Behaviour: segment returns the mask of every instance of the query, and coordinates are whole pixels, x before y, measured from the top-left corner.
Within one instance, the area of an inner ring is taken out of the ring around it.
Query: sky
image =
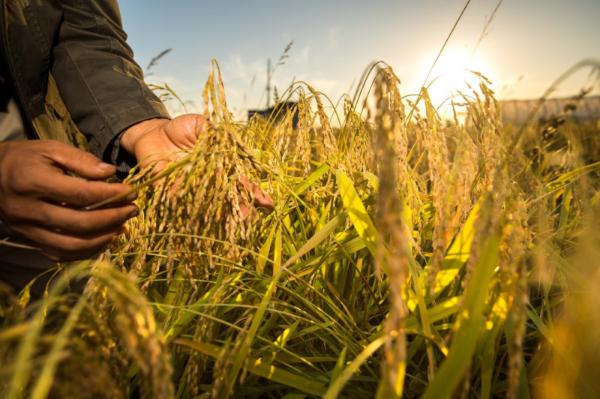
[[[271,83],[281,95],[294,81],[304,81],[336,102],[345,93],[353,93],[365,69],[374,61],[385,61],[401,80],[402,95],[418,94],[431,67],[467,2],[462,0],[306,0],[302,1],[248,0],[211,1],[193,0],[120,0],[123,24],[138,63],[145,70],[152,58],[168,48],[173,48],[148,71],[147,82],[168,85],[186,102],[189,112],[201,112],[201,93],[208,76],[211,59],[216,59],[221,68],[229,107],[241,120],[248,109],[264,108],[266,104],[265,91],[268,59],[275,64],[288,44],[293,41],[284,63],[275,70]],[[592,58],[600,61],[600,0],[506,0],[502,2],[483,37],[484,26],[498,4],[499,0],[471,0],[428,80],[437,79],[430,88],[433,101],[439,104],[455,89],[466,90],[463,81],[472,81],[474,75],[464,70],[476,70],[492,80],[494,89],[499,99],[527,99],[539,97],[566,70],[583,59]],[[563,97],[575,94],[584,86],[592,82],[588,68],[578,72],[562,84],[552,96]],[[168,105],[171,114],[183,113],[182,107],[173,102]]]

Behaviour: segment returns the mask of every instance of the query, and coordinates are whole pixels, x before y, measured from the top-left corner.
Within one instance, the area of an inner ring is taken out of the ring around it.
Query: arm
[[[73,119],[78,127],[87,137],[91,152],[106,161],[114,163],[117,155],[112,152],[112,145],[121,132],[140,122],[156,118],[170,118],[165,107],[144,83],[142,70],[133,59],[133,52],[126,42],[127,36],[123,30],[118,6],[115,0],[61,0],[63,15],[63,21],[60,27],[57,44],[53,51],[54,60],[52,71],[63,99]]]
[[[91,151],[106,161],[113,163],[117,160],[111,147],[116,137],[119,146],[139,162],[145,165],[163,157],[166,152],[175,151],[194,146],[198,136],[205,130],[205,122],[202,116],[196,114],[186,115],[170,120],[163,105],[144,83],[142,69],[134,62],[132,51],[126,42],[127,36],[123,30],[117,3],[113,0],[61,0],[64,17],[59,34],[59,41],[54,50],[55,59],[53,69],[59,89],[73,119],[83,133],[87,134]],[[253,185],[257,205],[268,210],[272,210],[272,200]],[[127,155],[122,151],[121,156]]]
[[[29,240],[47,256],[56,261],[67,261],[86,258],[97,252],[123,230],[123,222],[137,213],[132,196],[110,208],[86,212],[81,208],[127,191],[130,187],[120,184],[111,184],[99,182],[115,174],[115,167],[104,163],[95,156],[61,143],[49,140],[0,143],[0,219],[14,233]],[[116,4],[105,0],[97,11],[106,10],[106,16],[94,15],[93,1],[80,1],[65,5],[65,14],[53,52],[53,71],[75,121],[88,138],[92,151],[101,158],[119,132],[140,121],[158,117],[169,118],[164,108],[141,81],[141,70],[131,60],[131,52],[124,42],[124,34],[119,33],[120,21],[115,24],[113,20],[119,16]],[[61,12],[60,0],[55,0],[56,8],[50,7],[46,10]],[[73,172],[90,181],[69,176],[66,172]],[[81,4],[87,4],[80,15],[75,8]],[[38,17],[43,28],[43,15]],[[98,82],[98,76],[107,81]]]

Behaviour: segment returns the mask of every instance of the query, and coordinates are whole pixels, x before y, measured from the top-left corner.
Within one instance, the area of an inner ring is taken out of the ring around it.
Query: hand
[[[177,159],[175,155],[170,155],[169,153],[194,147],[198,137],[206,131],[207,123],[203,116],[198,114],[186,114],[170,120],[164,119],[153,119],[141,122],[125,131],[121,139],[121,144],[126,151],[135,156],[138,161],[144,167],[158,161],[154,173],[158,173],[164,169],[168,163]],[[252,190],[255,198],[254,206],[268,213],[274,210],[274,203],[270,196],[266,194],[254,183],[248,184],[246,178],[242,178],[241,182],[248,191]],[[247,204],[240,204],[241,210],[245,217],[251,212]]]
[[[275,210],[275,205],[271,197],[260,188],[257,184],[253,183],[249,183],[246,177],[242,176],[240,180],[244,187],[248,192],[252,191],[254,198],[254,206],[258,209],[266,213],[270,213]],[[245,219],[250,213],[251,215],[251,210],[246,203],[240,202],[239,206],[242,214]]]
[[[33,242],[33,245],[39,247],[44,255],[55,261],[70,261],[88,258],[99,251],[117,235],[123,231],[124,222],[138,213],[137,207],[131,203],[135,198],[135,194],[111,208],[84,212],[81,208],[125,192],[131,188],[127,185],[90,181],[66,175],[65,172],[73,172],[86,179],[93,180],[102,180],[111,177],[116,171],[115,167],[102,162],[93,155],[57,141],[49,140],[17,141],[0,143],[0,218],[11,231]]]
[[[154,172],[158,173],[164,169],[169,162],[177,160],[179,154],[172,154],[178,151],[193,148],[200,134],[204,133],[207,125],[205,119],[200,114],[188,114],[177,117],[172,120],[164,119],[152,119],[141,122],[127,129],[122,136],[121,141],[123,148],[136,158],[143,168],[157,162]]]

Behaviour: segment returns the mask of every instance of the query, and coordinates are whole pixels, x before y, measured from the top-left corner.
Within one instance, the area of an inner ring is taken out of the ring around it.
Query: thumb
[[[92,154],[66,144],[59,142],[54,142],[49,145],[47,157],[63,170],[75,173],[84,178],[92,180],[102,180],[112,177],[116,172],[116,167],[103,162],[98,158]]]

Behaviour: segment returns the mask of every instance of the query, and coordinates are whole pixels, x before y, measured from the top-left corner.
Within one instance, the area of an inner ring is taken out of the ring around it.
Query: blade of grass
[[[315,381],[309,380],[287,371],[262,362],[262,359],[258,359],[250,357],[247,362],[247,368],[250,373],[266,378],[274,382],[279,383],[294,388],[312,395],[321,396],[326,392],[325,386]],[[221,352],[220,348],[212,344],[184,339],[176,339],[174,343],[189,347],[199,352],[214,358],[218,358]],[[226,359],[230,363],[235,364],[235,360],[230,357]]]
[[[344,386],[350,379],[358,368],[372,356],[374,352],[378,350],[382,346],[386,339],[382,337],[371,342],[344,370],[339,377],[334,381],[332,383],[323,397],[323,399],[333,399],[338,398]]]
[[[41,372],[33,389],[31,396],[32,399],[43,399],[47,397],[53,382],[55,373],[63,351],[68,342],[69,335],[82,312],[88,302],[89,295],[83,294],[78,300],[76,304],[69,313],[68,317],[55,338],[50,351],[45,361]]]
[[[275,231],[276,230],[272,228],[267,239],[263,245],[260,250],[260,255],[257,261],[257,270],[259,273],[263,273],[270,251]]]
[[[59,279],[53,284],[48,295],[44,300],[42,304],[33,316],[30,323],[31,327],[24,336],[19,345],[14,363],[15,369],[6,398],[9,399],[15,399],[20,398],[32,375],[31,370],[33,363],[35,350],[41,336],[47,312],[57,301],[61,292],[65,289],[67,282],[66,274],[61,274]],[[89,267],[91,260],[88,260],[79,262],[72,266],[69,272],[70,276],[83,276],[85,269]]]
[[[484,323],[483,314],[489,283],[492,278],[498,260],[500,239],[498,234],[493,234],[487,241],[477,266],[474,271],[465,295],[463,309],[456,323],[456,331],[447,357],[436,374],[436,378],[430,384],[422,397],[424,399],[434,399],[451,397],[471,359],[471,355],[477,343],[477,338]]]
[[[335,175],[345,209],[359,236],[364,240],[367,247],[374,257],[377,253],[377,232],[374,225],[369,216],[364,205],[354,187],[346,175],[340,170],[336,170]]]
[[[324,163],[320,166],[305,179],[294,187],[293,191],[297,196],[306,190],[311,186],[326,173],[330,170],[331,166],[327,163]]]
[[[197,315],[196,312],[205,305],[222,286],[224,272],[224,268],[221,269],[213,287],[208,292],[192,305],[187,308],[169,329],[165,335],[165,339],[169,340],[179,335]],[[234,274],[228,280],[234,279],[238,276]]]
[[[232,368],[228,375],[226,380],[227,392],[231,392],[233,388],[234,384],[237,379],[242,366],[249,355],[251,345],[254,339],[254,337],[260,325],[263,321],[266,311],[279,280],[282,274],[281,270],[274,275],[266,291],[254,316],[249,329],[239,350],[234,359]]]
[[[342,212],[325,225],[324,227],[315,233],[311,239],[304,244],[293,256],[289,258],[287,262],[284,264],[284,268],[286,268],[293,264],[297,260],[302,256],[320,244],[339,226],[347,219],[348,213],[346,212]]]

